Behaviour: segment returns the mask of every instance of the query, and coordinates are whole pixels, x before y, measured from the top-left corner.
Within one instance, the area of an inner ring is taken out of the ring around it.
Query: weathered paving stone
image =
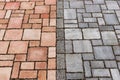
[[[98,27],[98,24],[96,23],[89,23],[89,27]]]
[[[117,1],[106,1],[107,8],[110,9],[119,9],[119,7]]]
[[[57,69],[65,69],[65,55],[63,54],[57,54]]]
[[[57,39],[60,40],[64,39],[64,29],[57,29]]]
[[[84,18],[85,18],[93,16],[89,13],[84,13],[82,14]]]
[[[64,40],[60,41],[57,41],[57,53],[64,53],[65,51],[64,44]]]
[[[69,8],[69,3],[70,2],[66,1],[64,3],[64,8]]]
[[[72,45],[72,41],[65,41],[65,49],[66,53],[72,53],[73,52],[72,49],[73,49]]]
[[[77,80],[84,79],[84,77],[83,73],[68,73],[66,74],[67,76],[67,80]]]
[[[86,53],[82,54],[83,60],[94,60],[94,58],[93,54],[84,54]]]
[[[100,34],[98,29],[83,29],[82,32],[83,30],[84,39],[100,39]]]
[[[76,23],[72,24],[64,24],[65,29],[66,28],[69,28],[78,27],[78,24],[74,24]]]
[[[84,22],[97,22],[96,18],[84,18]]]
[[[57,80],[65,80],[66,76],[65,75],[65,70],[57,70]]]
[[[99,26],[99,29],[102,31],[109,31],[114,30],[113,26]]]
[[[113,78],[113,80],[119,80],[120,78],[120,73],[118,69],[112,69],[110,70]]]
[[[119,24],[119,23],[115,14],[104,14],[105,21],[107,25],[110,25]]]
[[[66,64],[67,72],[83,72],[83,69],[82,62],[83,64],[81,54],[66,54]]]
[[[111,47],[107,46],[96,46],[98,47],[94,47],[95,58],[99,60],[99,59],[103,60],[110,59],[114,59],[114,57],[113,52]]]
[[[84,8],[84,4],[83,1],[70,1],[70,8]]]
[[[117,64],[116,61],[105,61],[105,66],[108,68],[117,68]]]
[[[104,64],[103,61],[91,61],[91,67],[94,68],[104,68]]]
[[[98,5],[88,5],[84,6],[86,7],[86,12],[101,12],[100,6]]]
[[[95,77],[110,77],[110,74],[109,69],[92,69],[93,75]]]
[[[63,19],[57,19],[57,28],[63,28]]]
[[[82,14],[77,14],[78,22],[83,22],[83,19]]]
[[[93,0],[94,4],[104,4],[104,0]]]
[[[92,52],[92,46],[90,41],[88,40],[82,40],[78,41],[73,41],[74,52],[78,52],[76,53],[83,52]]]
[[[92,40],[92,45],[102,45],[102,40]]]
[[[88,27],[88,23],[79,23],[79,27],[81,28],[85,28]]]
[[[87,61],[85,61],[84,64],[85,71],[85,75],[86,77],[90,77],[91,75],[91,70],[90,63]]]
[[[114,51],[115,55],[120,55],[120,46],[113,46]]]
[[[64,20],[64,23],[68,23],[72,24],[77,23],[77,20]]]
[[[99,25],[105,25],[105,22],[103,18],[98,18],[98,21]]]
[[[106,32],[101,32],[104,45],[118,45],[118,42],[116,36],[114,32],[110,31],[109,32],[105,31]]]
[[[80,29],[65,29],[65,39],[82,39],[82,33]]]
[[[64,9],[64,19],[76,19],[76,13],[75,9]]]

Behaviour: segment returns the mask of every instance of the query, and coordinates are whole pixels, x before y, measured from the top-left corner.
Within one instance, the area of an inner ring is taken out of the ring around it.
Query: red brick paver
[[[4,80],[21,79],[28,79],[47,80],[55,80],[56,78],[56,0],[0,0],[0,80]]]

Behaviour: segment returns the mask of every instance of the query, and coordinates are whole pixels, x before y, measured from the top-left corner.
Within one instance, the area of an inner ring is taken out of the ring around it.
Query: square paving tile
[[[29,48],[28,52],[28,56],[27,60],[30,61],[47,61],[47,48],[38,47],[36,48]]]

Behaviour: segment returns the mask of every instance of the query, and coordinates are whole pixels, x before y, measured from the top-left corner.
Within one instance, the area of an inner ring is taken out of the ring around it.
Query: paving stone
[[[57,80],[65,80],[66,76],[65,75],[65,70],[57,70]]]
[[[71,73],[67,73],[66,76],[67,76],[67,80],[78,80],[76,79],[80,80],[78,79],[84,79],[84,75],[81,73],[73,73],[75,74]]]
[[[75,9],[64,9],[64,19],[76,19],[76,13]]]
[[[99,25],[105,25],[105,22],[103,18],[98,18],[98,21]]]
[[[107,4],[108,9],[119,9],[119,7],[117,1],[106,1],[106,6]]]
[[[82,54],[83,58],[83,60],[94,60],[94,58],[93,54]]]
[[[84,62],[85,73],[85,77],[91,77],[91,72],[90,63],[87,61]]]
[[[109,31],[114,30],[113,26],[99,26],[99,29],[102,31]]]
[[[115,29],[120,29],[120,25],[116,25],[118,26],[114,26]]]
[[[57,29],[57,39],[59,40],[64,39],[65,35],[64,37],[64,30],[62,29]]]
[[[95,45],[102,45],[102,40],[92,40],[92,44]]]
[[[77,20],[64,20],[64,23],[68,23],[72,24],[77,23]]]
[[[73,27],[77,28],[78,26],[78,24],[64,24],[64,27],[67,28],[73,28]]]
[[[65,69],[65,55],[63,54],[57,54],[57,69]]]
[[[97,22],[96,18],[84,18],[84,22]]]
[[[85,28],[89,26],[88,25],[87,23],[79,23],[79,27],[81,28]]]
[[[104,45],[118,45],[118,43],[115,33],[111,31],[112,32],[106,32],[108,31],[104,32],[101,32]]]
[[[64,15],[63,10],[57,10],[57,17],[61,17],[59,18],[63,17],[63,13]]]
[[[113,46],[114,51],[115,55],[120,55],[120,46]]]
[[[100,34],[98,29],[84,29],[82,30],[83,32],[84,39],[100,39]]]
[[[69,3],[70,2],[66,1],[64,3],[64,8],[69,8]]]
[[[120,17],[120,11],[116,11],[117,16]]]
[[[83,1],[70,1],[70,7],[73,8],[84,8],[84,4]]]
[[[96,46],[98,47],[94,47],[95,58],[99,60],[99,59],[103,60],[110,59],[114,59],[114,57],[113,52],[111,47],[107,46]]]
[[[113,78],[113,80],[119,80],[120,78],[120,74],[118,69],[112,69],[110,70]]]
[[[103,61],[91,61],[91,67],[94,68],[104,68],[104,64]]]
[[[77,14],[78,22],[83,22],[83,19],[82,14]]]
[[[98,24],[96,23],[89,23],[89,27],[98,27]]]
[[[116,61],[105,61],[105,66],[108,68],[117,68],[117,64]]]
[[[72,48],[73,50],[72,42],[73,41],[65,41],[65,49],[66,53],[73,53],[73,51]]]
[[[104,4],[104,0],[94,0],[92,1],[96,4]]]
[[[67,72],[83,72],[82,60],[81,55],[82,54],[66,54],[66,64]]]
[[[84,13],[82,14],[84,18],[91,17],[92,17],[91,13]]]
[[[78,52],[76,53],[83,52],[92,52],[92,47],[90,41],[86,40],[82,40],[78,41],[73,41],[74,52]]]
[[[65,39],[82,39],[82,34],[80,29],[65,29]]]
[[[65,51],[64,45],[64,41],[57,41],[57,53],[64,53]]]
[[[85,1],[85,4],[92,4],[92,1]]]
[[[101,12],[100,7],[99,5],[86,5],[85,8],[86,6],[86,11],[89,12]]]
[[[102,13],[93,13],[93,15],[92,13],[93,17],[102,17]]]
[[[92,69],[93,75],[95,77],[110,77],[110,74],[109,69]]]
[[[104,17],[107,25],[110,25],[119,24],[117,18],[115,14],[104,14]]]
[[[57,19],[57,28],[63,28],[63,19]]]

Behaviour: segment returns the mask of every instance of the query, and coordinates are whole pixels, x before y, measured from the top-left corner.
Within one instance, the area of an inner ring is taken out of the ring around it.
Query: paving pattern
[[[118,0],[57,0],[57,50],[57,80],[120,80],[120,1]]]
[[[0,80],[56,80],[56,0],[0,0]]]

